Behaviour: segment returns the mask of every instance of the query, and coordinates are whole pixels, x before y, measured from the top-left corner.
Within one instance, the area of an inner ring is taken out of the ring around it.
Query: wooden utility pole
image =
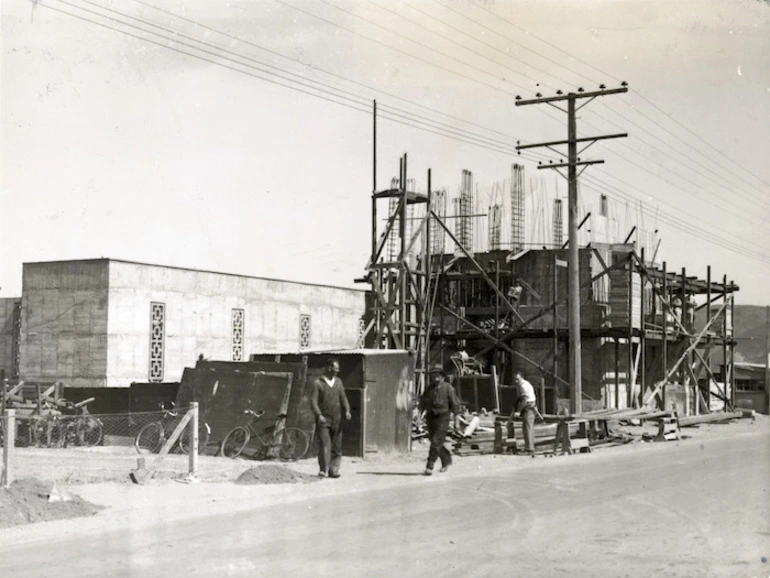
[[[765,394],[768,403],[767,410],[770,416],[770,305],[766,309],[766,338],[765,361]]]
[[[596,97],[628,92],[625,81],[620,88],[606,90],[602,84],[599,91],[584,92],[582,88],[564,95],[560,91],[554,97],[543,97],[539,93],[535,99],[522,100],[517,95],[516,106],[535,104],[548,104],[568,114],[568,139],[564,141],[556,141],[524,145],[517,145],[517,151],[539,147],[546,147],[558,153],[553,147],[567,145],[567,162],[551,163],[538,166],[538,169],[554,169],[567,168],[568,194],[568,244],[569,290],[568,299],[569,321],[569,359],[571,391],[570,400],[570,409],[573,414],[582,414],[582,382],[580,320],[580,291],[578,232],[578,216],[577,181],[579,174],[576,167],[603,163],[603,160],[581,161],[578,156],[584,150],[599,140],[626,137],[628,133],[604,135],[577,139],[576,112]],[[554,103],[567,101],[567,111]],[[580,106],[576,106],[578,100],[586,98],[590,99]],[[578,143],[588,143],[578,152]]]

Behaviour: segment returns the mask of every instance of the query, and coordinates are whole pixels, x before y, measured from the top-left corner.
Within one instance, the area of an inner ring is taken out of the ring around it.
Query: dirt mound
[[[10,487],[6,489],[0,488],[0,528],[4,528],[31,523],[88,516],[93,515],[103,508],[85,501],[79,497],[65,493],[67,500],[49,501],[49,496],[52,492],[53,484],[44,482],[34,478],[26,478],[13,481]]]
[[[297,472],[283,466],[272,464],[267,464],[252,468],[242,473],[235,482],[237,484],[249,485],[254,484],[269,484],[292,483],[311,481],[316,481],[320,478]]]

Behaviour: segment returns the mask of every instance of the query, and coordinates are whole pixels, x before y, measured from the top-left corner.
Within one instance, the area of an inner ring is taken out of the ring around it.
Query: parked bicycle
[[[51,431],[51,446],[56,447],[66,447],[70,445],[90,447],[96,446],[102,441],[103,433],[103,425],[101,420],[90,415],[87,409],[87,405],[96,399],[92,397],[77,403],[73,403],[65,400],[62,402],[67,410],[74,412],[74,415],[59,415],[52,418],[53,423]]]
[[[171,436],[179,421],[179,412],[174,409],[166,409],[165,404],[160,402],[159,406],[163,413],[160,419],[144,425],[137,434],[134,441],[135,450],[141,454],[155,453],[159,451],[167,439]],[[199,452],[207,445],[210,435],[210,427],[204,422],[199,422],[198,435]],[[182,453],[187,453],[192,444],[189,427],[185,427],[176,445]]]
[[[26,418],[26,425],[29,441],[29,445],[33,447],[54,447],[54,428],[57,419],[61,416],[61,412],[58,407],[50,403],[43,403],[40,409],[36,410]]]
[[[309,448],[309,440],[307,434],[301,429],[294,427],[287,427],[282,429],[272,428],[269,433],[263,436],[255,429],[254,424],[265,414],[264,409],[257,412],[247,408],[243,413],[251,416],[250,422],[243,426],[237,427],[230,431],[224,439],[221,445],[220,451],[223,456],[230,458],[235,458],[242,454],[253,437],[254,441],[255,459],[263,459],[276,456],[283,460],[293,460],[302,459]]]
[[[96,446],[102,441],[103,433],[103,425],[101,420],[90,415],[87,409],[87,405],[96,399],[92,397],[80,402],[74,403],[60,398],[55,403],[45,402],[39,412],[34,413],[27,418],[27,427],[30,446],[54,448],[72,445],[90,447]],[[72,413],[68,415],[63,413],[62,409]]]

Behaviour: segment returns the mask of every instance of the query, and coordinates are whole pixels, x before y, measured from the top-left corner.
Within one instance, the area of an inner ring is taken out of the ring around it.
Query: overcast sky
[[[630,93],[596,99],[579,112],[578,136],[627,132],[630,138],[597,142],[584,155],[606,161],[587,169],[580,184],[583,204],[594,207],[599,192],[608,193],[622,225],[658,229],[662,241],[659,256],[672,269],[705,278],[708,263],[716,280],[726,275],[742,287],[737,302],[770,305],[770,3],[756,0],[621,0],[473,2],[462,0],[357,1],[329,0],[190,1],[6,0],[2,1],[2,165],[0,297],[20,296],[22,262],[102,257],[347,286],[362,273],[369,252],[372,175],[371,99],[376,98],[384,116],[378,123],[378,188],[385,188],[398,172],[398,156],[408,152],[410,175],[425,189],[427,168],[433,168],[433,186],[457,190],[462,169],[471,170],[482,193],[509,176],[511,162],[524,162],[530,194],[565,194],[565,184],[511,151],[515,143],[565,139],[567,115],[545,106],[514,107],[514,98],[629,82]]]

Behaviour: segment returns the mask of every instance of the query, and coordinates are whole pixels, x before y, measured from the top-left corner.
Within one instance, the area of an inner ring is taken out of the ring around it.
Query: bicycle
[[[91,447],[98,445],[102,441],[103,433],[103,425],[101,420],[90,415],[87,409],[87,405],[96,399],[91,397],[75,404],[65,400],[58,402],[69,410],[74,411],[75,415],[59,415],[51,418],[52,422],[50,443],[54,447],[65,447],[72,445]]]
[[[29,439],[29,447],[54,447],[54,427],[57,419],[61,416],[61,412],[58,407],[48,402],[44,402],[39,410],[36,410],[27,417],[27,431]]]
[[[287,461],[301,459],[307,451],[309,446],[309,440],[307,434],[301,429],[294,427],[287,427],[283,429],[273,428],[270,434],[263,437],[254,427],[254,423],[264,415],[264,409],[257,412],[247,408],[243,413],[251,416],[250,421],[244,426],[237,427],[229,432],[221,443],[220,452],[224,457],[235,458],[242,454],[254,435],[256,442],[255,458],[260,460],[271,456],[271,451],[277,450],[278,459]]]
[[[175,409],[169,410],[165,408],[165,404],[161,402],[159,406],[163,413],[159,420],[145,424],[139,431],[135,437],[134,444],[137,453],[142,454],[155,453],[159,451],[168,437],[172,434],[178,423],[179,414]],[[204,422],[200,422],[198,430],[199,451],[208,444],[210,434],[210,427]],[[182,453],[187,453],[193,441],[189,439],[189,427],[185,427],[176,444]]]

